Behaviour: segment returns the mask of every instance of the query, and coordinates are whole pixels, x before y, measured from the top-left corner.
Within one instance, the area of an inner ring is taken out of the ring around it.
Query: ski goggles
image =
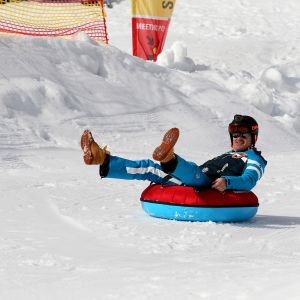
[[[242,134],[246,133],[250,133],[250,131],[248,127],[246,126],[231,124],[228,127],[229,134],[230,133],[244,133]]]
[[[248,132],[246,133],[237,132],[233,132],[235,133],[232,133],[232,137],[234,138],[238,138],[240,137],[244,139],[246,139],[252,135]]]

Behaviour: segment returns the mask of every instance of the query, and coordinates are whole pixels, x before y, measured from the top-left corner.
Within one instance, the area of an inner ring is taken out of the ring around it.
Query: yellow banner
[[[139,15],[137,16],[150,17],[167,18],[171,18],[175,4],[176,0],[132,0],[132,15],[134,16]]]

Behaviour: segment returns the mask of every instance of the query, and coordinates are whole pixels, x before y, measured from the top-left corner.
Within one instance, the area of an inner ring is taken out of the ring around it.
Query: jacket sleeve
[[[246,166],[241,176],[223,176],[226,180],[226,189],[229,190],[242,190],[249,191],[255,186],[257,182],[262,176],[264,172],[265,164],[262,160],[258,155],[254,155],[256,156],[249,157],[247,161]]]

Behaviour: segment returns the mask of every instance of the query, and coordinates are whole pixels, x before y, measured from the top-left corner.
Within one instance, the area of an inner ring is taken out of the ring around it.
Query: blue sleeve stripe
[[[246,170],[253,170],[257,173],[258,177],[258,179],[260,179],[262,175],[261,170],[258,168],[254,166],[247,166]]]
[[[247,163],[250,164],[257,166],[258,166],[261,172],[262,175],[264,172],[264,167],[258,162],[254,160],[248,159]]]
[[[247,162],[250,164],[253,164],[258,166],[261,167],[261,165],[258,161],[250,159],[249,158]]]
[[[247,164],[247,168],[251,166],[252,167],[257,168],[255,169],[259,170],[260,174],[261,178],[264,173],[264,169],[261,167],[259,167],[255,165]]]

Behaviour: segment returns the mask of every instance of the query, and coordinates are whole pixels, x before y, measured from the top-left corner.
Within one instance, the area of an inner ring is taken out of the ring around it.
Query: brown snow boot
[[[92,134],[89,130],[85,130],[82,135],[81,138],[81,147],[84,153],[84,154],[83,158],[85,163],[89,165],[102,165],[104,161],[106,156],[109,152],[110,151],[106,150],[107,145],[102,149],[94,140]]]
[[[152,156],[154,160],[161,161],[159,162],[165,163],[169,161],[175,157],[174,150],[174,146],[176,143],[179,137],[179,129],[177,128],[170,128],[165,134],[162,141],[161,145],[157,147],[154,151]]]

